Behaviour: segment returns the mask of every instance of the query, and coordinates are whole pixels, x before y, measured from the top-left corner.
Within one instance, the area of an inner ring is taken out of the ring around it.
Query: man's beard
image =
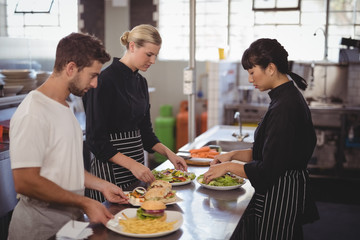
[[[71,93],[76,96],[81,97],[85,94],[84,90],[79,88],[77,85],[79,84],[80,80],[80,79],[77,75],[76,78],[75,78],[69,83],[69,87],[68,88],[70,92]]]

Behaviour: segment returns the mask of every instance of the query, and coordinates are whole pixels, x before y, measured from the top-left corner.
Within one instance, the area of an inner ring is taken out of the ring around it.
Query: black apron
[[[288,170],[265,194],[255,193],[243,215],[232,239],[257,240],[288,240],[303,239],[302,225],[319,219],[319,217],[315,203],[310,197],[308,183],[309,179],[307,170]]]
[[[91,167],[90,172],[94,175],[100,178],[110,182],[124,189],[133,184],[137,179],[129,170],[123,167],[118,165],[111,162],[103,162],[99,160],[94,157],[91,161]],[[110,141],[117,151],[129,157],[142,164],[144,164],[144,150],[141,137],[140,130],[135,130],[133,131],[124,132],[118,133],[114,133],[110,134]],[[96,190],[88,189],[89,197],[98,201],[103,202],[106,200],[102,193]]]

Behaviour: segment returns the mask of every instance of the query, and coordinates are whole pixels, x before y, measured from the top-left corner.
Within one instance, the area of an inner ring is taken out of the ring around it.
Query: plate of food
[[[202,186],[209,189],[216,190],[230,190],[238,188],[245,184],[245,179],[231,173],[226,173],[226,174],[220,177],[216,178],[212,180],[207,184],[203,181],[203,174],[199,175],[197,179],[197,182]]]
[[[167,235],[178,230],[181,226],[183,222],[183,217],[181,213],[176,211],[167,211],[165,204],[159,201],[146,201],[139,209],[133,208],[128,208],[121,211],[114,216],[106,225],[107,228],[115,232],[125,236],[140,238],[152,238]]]
[[[168,182],[173,186],[175,186],[184,185],[189,183],[196,178],[195,174],[191,172],[187,172],[180,170],[172,169],[168,168],[164,170],[152,170],[153,175],[154,175],[156,180],[162,180]]]
[[[129,203],[134,206],[139,206],[145,201],[145,197],[144,196],[147,190],[145,188],[141,187],[137,187],[131,191],[124,191],[124,192],[127,196],[129,199]]]
[[[125,193],[129,198],[129,203],[134,206],[140,206],[146,201],[153,200],[157,200],[162,202],[167,205],[174,204],[178,203],[178,202],[182,201],[182,199],[176,195],[176,191],[172,190],[172,186],[169,182],[161,180],[156,180],[146,189],[142,187],[138,187],[133,190],[134,191],[129,192],[125,192]]]

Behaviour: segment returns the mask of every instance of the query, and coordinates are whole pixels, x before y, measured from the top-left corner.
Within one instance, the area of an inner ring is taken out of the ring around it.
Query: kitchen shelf
[[[22,94],[20,95],[10,96],[4,97],[0,97],[0,109],[13,106],[16,106],[21,103],[21,101],[25,98],[27,94]]]

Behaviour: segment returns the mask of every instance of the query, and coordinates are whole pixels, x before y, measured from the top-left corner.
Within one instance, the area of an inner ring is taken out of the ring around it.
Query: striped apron
[[[90,172],[94,175],[100,178],[115,184],[125,190],[129,186],[134,183],[137,179],[129,170],[123,167],[108,161],[107,162],[103,162],[99,160],[94,157],[91,161],[91,165]],[[117,133],[110,133],[110,141],[117,151],[129,157],[142,164],[144,164],[144,151],[141,137],[140,130],[136,130],[132,131]],[[88,193],[90,198],[97,200],[101,202],[105,201],[105,197],[99,191],[88,189]]]
[[[255,193],[243,215],[238,226],[235,239],[258,240],[280,240],[303,239],[302,230],[302,226],[304,223],[304,212],[308,206],[305,206],[310,199],[307,199],[309,190],[307,185],[308,183],[308,174],[306,170],[289,170],[264,194]],[[317,214],[316,206],[315,208],[316,212],[312,214],[313,216]]]

